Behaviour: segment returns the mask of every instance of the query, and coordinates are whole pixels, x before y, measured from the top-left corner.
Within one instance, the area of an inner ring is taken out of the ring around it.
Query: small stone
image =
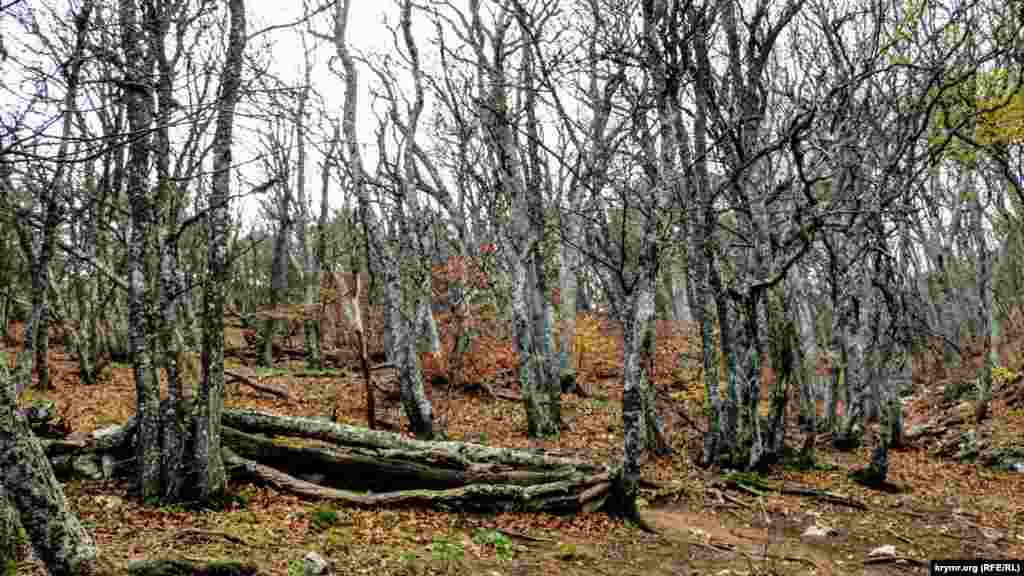
[[[328,562],[321,556],[317,553],[311,551],[306,554],[304,558],[304,576],[322,576],[328,573]]]
[[[106,510],[116,510],[121,509],[124,505],[124,501],[119,497],[111,495],[99,495],[94,497],[94,501],[101,507]]]
[[[691,528],[693,527],[687,529],[692,535],[696,537],[706,541],[710,539],[710,535],[705,531],[699,528]]]
[[[894,545],[884,545],[873,550],[869,552],[868,557],[886,556],[896,556],[896,549]]]
[[[811,525],[801,534],[802,537],[815,538],[826,538],[837,534],[837,531],[829,527],[825,526]]]
[[[105,454],[101,458],[101,466],[103,477],[105,480],[113,477],[117,462],[113,455]]]
[[[990,527],[983,526],[978,528],[982,534],[988,541],[995,542],[1001,541],[1005,538],[1005,534],[1000,531]]]

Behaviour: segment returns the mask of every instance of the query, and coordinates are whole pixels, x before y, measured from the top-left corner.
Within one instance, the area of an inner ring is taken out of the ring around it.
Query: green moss
[[[314,510],[311,516],[310,525],[311,529],[319,532],[324,531],[334,526],[340,525],[340,518],[337,511],[331,508],[324,507]]]

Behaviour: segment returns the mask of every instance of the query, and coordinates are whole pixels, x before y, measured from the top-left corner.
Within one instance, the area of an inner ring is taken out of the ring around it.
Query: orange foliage
[[[467,319],[464,324],[468,328],[476,328],[479,332],[472,339],[463,361],[463,380],[467,382],[476,382],[493,381],[501,375],[515,370],[518,357],[509,339],[505,337],[492,320],[482,319],[475,315],[472,319]],[[429,381],[435,376],[448,376],[449,358],[455,347],[456,336],[449,312],[436,315],[442,352],[437,355],[425,355],[423,366],[425,379]]]

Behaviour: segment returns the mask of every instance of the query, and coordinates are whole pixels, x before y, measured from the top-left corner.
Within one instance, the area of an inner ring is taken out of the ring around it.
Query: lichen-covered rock
[[[324,576],[328,574],[330,566],[326,559],[325,559],[316,552],[310,551],[305,556],[303,562],[303,572],[304,576]]]

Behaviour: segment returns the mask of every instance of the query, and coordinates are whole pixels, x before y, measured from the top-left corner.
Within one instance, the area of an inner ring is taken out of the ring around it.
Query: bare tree
[[[242,81],[242,67],[247,38],[244,0],[228,0],[230,26],[226,54],[221,73],[221,85],[218,93],[216,127],[212,146],[213,160],[213,178],[210,198],[208,270],[209,274],[204,295],[202,367],[202,384],[199,391],[194,460],[194,465],[200,497],[205,500],[214,497],[225,490],[227,477],[221,455],[221,415],[223,410],[224,374],[224,337],[223,322],[230,264],[226,260],[230,214],[230,195],[233,133],[236,106]]]

